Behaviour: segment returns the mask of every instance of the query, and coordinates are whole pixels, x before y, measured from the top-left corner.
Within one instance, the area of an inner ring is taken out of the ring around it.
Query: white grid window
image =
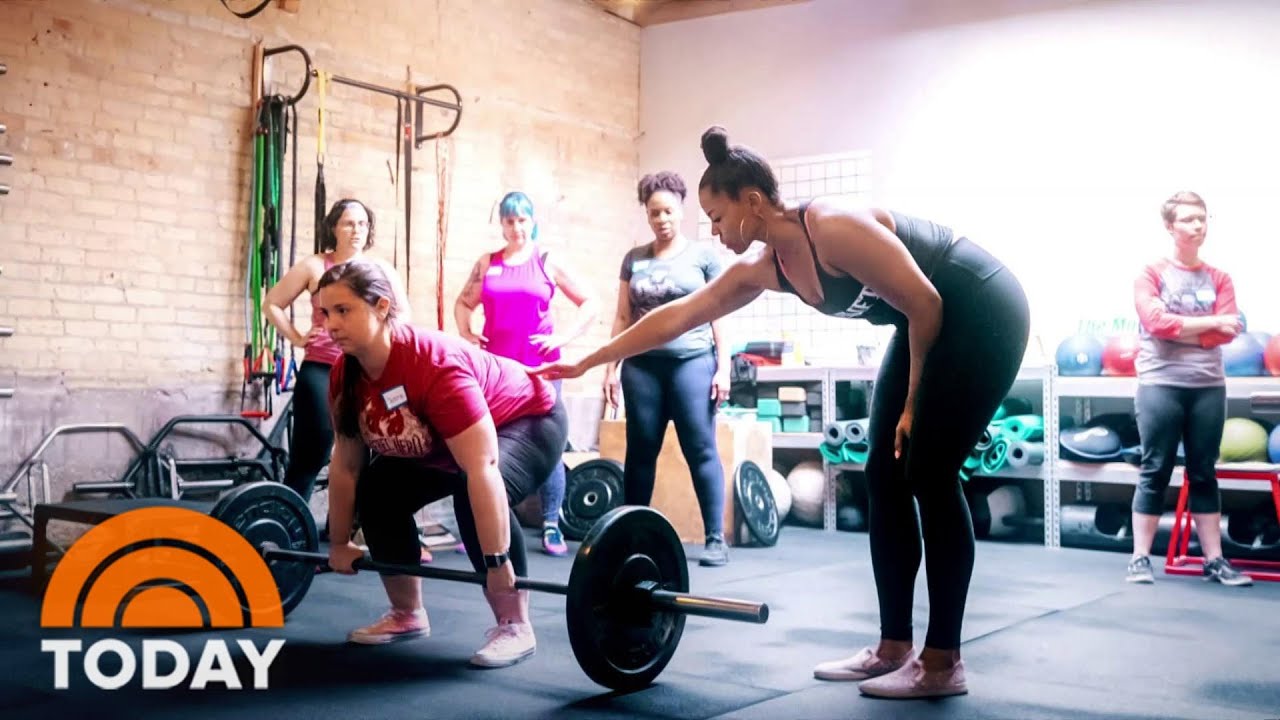
[[[766,292],[760,299],[725,318],[724,327],[731,343],[736,347],[752,341],[791,341],[800,354],[812,364],[874,364],[892,328],[877,328],[864,321],[824,316],[789,294]],[[833,196],[851,199],[864,204],[871,204],[871,159],[868,152],[853,152],[839,154],[793,158],[771,163],[779,180],[779,191],[784,204],[799,203],[820,196]],[[704,214],[699,217],[698,238],[713,241],[710,222]],[[725,262],[732,262],[732,254],[725,249]]]

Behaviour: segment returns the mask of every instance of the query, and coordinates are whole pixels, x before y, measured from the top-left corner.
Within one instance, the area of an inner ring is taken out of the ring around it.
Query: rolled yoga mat
[[[845,443],[842,447],[842,452],[843,462],[865,464],[869,454],[869,449],[865,444],[859,443]]]
[[[989,449],[993,443],[995,436],[999,433],[999,428],[994,425],[992,425],[985,429],[974,447],[974,451],[981,453]]]
[[[1040,465],[1044,463],[1045,451],[1043,442],[1023,441],[1010,441],[1006,460],[1010,467],[1021,468],[1031,465]]]
[[[982,474],[993,474],[1002,468],[1006,462],[1009,448],[1009,442],[1006,438],[1002,437],[996,439],[988,450],[983,453],[980,468]]]
[[[827,423],[824,428],[823,434],[824,436],[823,440],[825,444],[833,446],[837,448],[844,443],[844,424],[850,421],[836,421]]]
[[[825,442],[819,446],[819,453],[830,463],[850,463],[865,464],[870,450],[865,444],[855,443],[844,443],[836,445]]]
[[[1034,415],[1019,415],[1005,418],[1001,428],[1001,433],[1010,440],[1035,441],[1042,440],[1044,433],[1044,422],[1042,416]]]
[[[842,445],[846,443],[865,444],[868,439],[868,431],[869,417],[860,419],[835,421],[827,424],[824,430],[824,442],[834,445]]]

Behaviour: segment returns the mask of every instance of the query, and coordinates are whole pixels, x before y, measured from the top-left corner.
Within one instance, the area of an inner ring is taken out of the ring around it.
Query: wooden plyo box
[[[657,463],[655,485],[651,506],[663,514],[672,524],[682,541],[700,545],[706,540],[700,509],[688,466],[681,451],[673,424],[668,424]],[[717,449],[723,466],[725,489],[724,525],[726,542],[731,545],[738,543],[736,529],[740,521],[734,500],[734,472],[742,461],[751,460],[765,470],[772,468],[772,427],[766,422],[738,420],[731,421],[718,419],[716,426]],[[599,437],[599,456],[625,463],[626,449],[625,420],[606,420],[601,421]]]

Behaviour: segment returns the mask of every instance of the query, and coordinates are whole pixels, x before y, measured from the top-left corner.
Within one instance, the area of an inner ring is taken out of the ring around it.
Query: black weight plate
[[[680,539],[668,521],[657,511],[641,506],[623,506],[608,512],[593,526],[577,552],[569,580],[566,610],[569,640],[580,666],[592,680],[613,690],[627,691],[647,687],[666,666],[678,646],[685,625],[685,614],[649,607],[634,589],[637,582],[654,580],[661,589],[682,592],[689,591],[688,565]]]
[[[261,482],[239,486],[221,497],[210,514],[234,529],[256,549],[264,542],[271,542],[283,549],[315,553],[319,545],[318,532],[308,504],[293,490],[279,483]],[[315,566],[306,563],[274,561],[268,563],[280,594],[283,613],[287,615],[303,599],[315,575]]]
[[[567,472],[564,500],[560,510],[560,526],[566,537],[575,541],[584,539],[597,521],[611,510],[623,504],[623,465],[615,460],[600,458],[583,462]]]
[[[780,520],[776,503],[767,476],[757,464],[748,460],[739,464],[735,472],[735,495],[739,510],[751,535],[756,541],[765,546],[772,546],[776,544],[780,530]]]

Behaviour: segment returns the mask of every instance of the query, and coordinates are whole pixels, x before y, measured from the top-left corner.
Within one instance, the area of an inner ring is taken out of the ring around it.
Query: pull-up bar
[[[460,94],[453,86],[446,84],[439,84],[424,86],[414,86],[414,93],[398,90],[337,75],[329,75],[328,80],[334,82],[393,97],[413,104],[415,133],[414,148],[420,147],[421,143],[450,135],[455,131],[460,122],[462,111]],[[303,48],[297,45],[287,45],[281,47],[265,49],[263,53],[264,59],[273,55],[291,51],[298,52],[303,58],[306,70],[301,90],[289,100],[289,104],[296,104],[307,92],[312,77],[317,76],[318,72],[313,66],[309,53]],[[440,132],[423,135],[422,131],[424,106],[428,105],[455,112],[452,124],[446,129]],[[453,95],[453,102],[427,96],[426,94],[445,90]]]

